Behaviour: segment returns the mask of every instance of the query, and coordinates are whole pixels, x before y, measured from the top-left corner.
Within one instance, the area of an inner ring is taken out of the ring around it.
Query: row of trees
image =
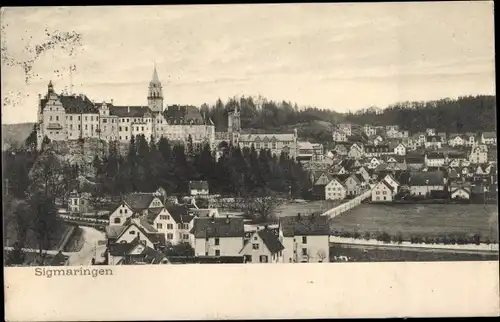
[[[188,193],[188,187],[189,181],[202,180],[209,182],[210,192],[224,195],[239,196],[257,195],[266,196],[270,193],[279,193],[294,197],[304,196],[310,189],[307,175],[299,163],[284,154],[279,156],[271,155],[269,151],[262,150],[258,153],[254,147],[242,149],[228,145],[221,147],[222,153],[217,159],[208,144],[196,148],[190,140],[185,146],[180,144],[171,145],[167,138],[161,138],[157,143],[153,140],[148,141],[142,136],[138,136],[131,139],[128,151],[123,157],[119,152],[116,145],[111,144],[108,154],[102,158],[95,156],[93,163],[95,171],[96,194],[101,195],[111,195],[115,196],[134,191],[153,192],[160,186],[166,189],[167,193],[179,195]]]

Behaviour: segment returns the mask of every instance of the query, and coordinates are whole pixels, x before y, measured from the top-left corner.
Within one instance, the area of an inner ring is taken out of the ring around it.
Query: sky
[[[233,96],[263,96],[269,99],[295,102],[300,106],[310,106],[344,112],[375,106],[382,107],[401,101],[414,100],[430,100],[457,96],[495,93],[493,2],[415,2],[411,3],[215,5],[193,6],[55,7],[2,8],[2,85],[2,124],[36,121],[38,94],[46,94],[48,81],[52,80],[56,92],[66,89],[78,94],[83,93],[96,102],[113,100],[115,105],[147,105],[147,89],[156,63],[166,104],[214,104],[218,97],[224,101]],[[45,30],[51,35],[61,32],[73,32],[81,36],[80,44],[72,46],[74,52],[56,45],[35,57],[32,49],[48,40]],[[28,61],[32,69],[27,78],[23,64]],[[69,69],[73,64],[76,68],[70,76]]]

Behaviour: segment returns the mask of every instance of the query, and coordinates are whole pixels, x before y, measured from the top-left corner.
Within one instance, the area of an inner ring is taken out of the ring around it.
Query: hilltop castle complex
[[[147,106],[116,106],[111,102],[94,103],[86,95],[71,95],[57,94],[54,90],[53,83],[49,82],[46,96],[39,95],[37,122],[37,140],[39,149],[45,136],[52,141],[76,140],[82,138],[94,138],[109,141],[129,142],[132,136],[143,135],[149,141],[152,137],[155,141],[163,137],[172,142],[178,141],[184,143],[191,137],[194,146],[199,147],[208,142],[213,151],[223,141],[242,147],[250,147],[253,143],[257,150],[268,149],[273,153],[279,155],[282,151],[295,158],[297,151],[297,135],[296,131],[292,134],[241,134],[240,112],[236,109],[228,113],[228,132],[215,132],[215,125],[208,117],[202,116],[199,109],[193,106],[180,106],[174,105],[164,108],[164,98],[161,83],[155,66],[149,86],[147,96]]]

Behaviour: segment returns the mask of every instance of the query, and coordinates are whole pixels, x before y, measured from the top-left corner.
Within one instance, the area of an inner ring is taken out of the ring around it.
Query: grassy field
[[[335,258],[336,257],[344,256],[348,258],[348,262],[384,262],[407,261],[481,261],[485,260],[489,261],[498,260],[498,254],[491,254],[487,255],[481,254],[476,254],[458,253],[438,251],[426,251],[404,250],[396,249],[392,250],[371,248],[372,249],[365,249],[358,247],[351,247],[343,245],[336,245],[330,248],[330,262],[339,262],[343,261]]]
[[[306,214],[310,214],[314,212],[324,212],[342,203],[342,201],[322,200],[318,201],[308,201],[304,203],[287,203],[279,207],[276,211],[277,216],[291,216],[299,214],[297,213]]]
[[[348,212],[331,220],[331,231],[359,231],[362,236],[364,232],[386,232],[391,235],[402,233],[404,239],[408,240],[411,235],[417,235],[425,237],[440,237],[463,233],[470,234],[480,234],[483,241],[487,238],[498,243],[498,211],[496,205],[467,204],[433,204],[377,205],[363,204]]]

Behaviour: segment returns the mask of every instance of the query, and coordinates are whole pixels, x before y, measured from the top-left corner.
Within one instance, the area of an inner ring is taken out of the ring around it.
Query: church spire
[[[154,69],[152,78],[151,83],[160,83],[156,67],[156,62],[154,62]]]

